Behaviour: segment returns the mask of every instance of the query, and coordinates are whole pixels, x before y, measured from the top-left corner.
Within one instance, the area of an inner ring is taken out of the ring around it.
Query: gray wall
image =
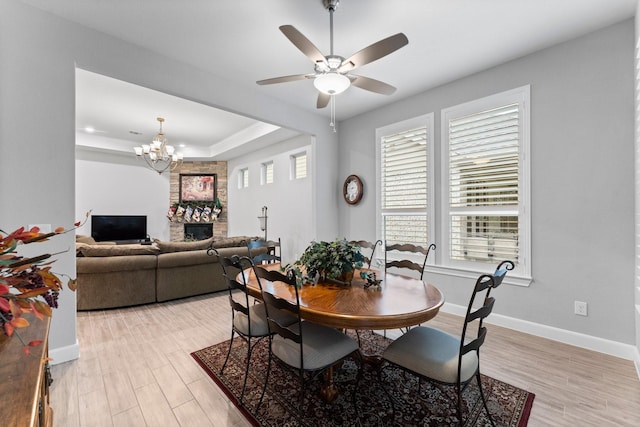
[[[228,186],[229,208],[229,236],[247,235],[252,236],[265,236],[260,229],[257,217],[261,215],[261,207],[267,205],[268,227],[268,239],[281,239],[282,261],[290,264],[295,261],[315,236],[311,226],[311,204],[312,184],[317,171],[310,166],[313,162],[312,144],[313,138],[307,135],[301,135],[228,162]],[[308,169],[307,178],[291,180],[289,175],[290,165],[290,156],[307,151]],[[274,168],[274,183],[261,186],[261,164],[273,160]],[[238,189],[238,176],[240,169],[249,168],[249,188]]]
[[[0,214],[0,226],[6,230],[33,223],[49,223],[54,226],[74,224],[75,220],[74,144],[75,134],[75,66],[101,74],[212,106],[243,114],[267,122],[298,130],[315,136],[313,163],[325,165],[326,178],[314,181],[312,191],[312,229],[319,238],[332,238],[337,232],[337,216],[333,215],[318,221],[318,207],[322,207],[321,213],[337,210],[336,175],[337,138],[326,124],[326,118],[288,106],[275,99],[258,95],[253,91],[184,64],[61,19],[14,0],[0,0],[0,200],[4,201]],[[50,338],[50,347],[57,364],[77,355],[75,308],[75,294],[65,290],[60,301],[61,307],[54,312]],[[60,256],[56,266],[57,272],[75,277],[75,258],[72,250]],[[62,248],[73,248],[73,234],[56,240]]]
[[[524,85],[531,84],[532,248],[533,283],[528,287],[505,285],[495,294],[498,298],[495,312],[515,318],[628,344],[635,344],[634,325],[634,145],[634,92],[633,73],[634,23],[630,20],[577,39],[527,56],[340,123],[339,174],[343,178],[353,173],[361,176],[366,186],[364,200],[356,207],[340,204],[340,232],[351,238],[372,238],[375,234],[375,128],[435,111],[436,160],[440,155],[440,109]],[[463,305],[467,303],[469,279],[432,274],[428,278],[441,287],[448,302]],[[589,317],[581,317],[573,314],[574,299],[589,303]],[[440,170],[436,168],[436,201],[441,194]],[[437,228],[435,244],[441,237]]]

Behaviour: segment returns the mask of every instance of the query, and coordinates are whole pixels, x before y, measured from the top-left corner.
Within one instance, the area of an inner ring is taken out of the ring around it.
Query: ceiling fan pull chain
[[[330,127],[334,128],[333,129],[333,132],[336,132],[335,115],[335,96],[331,94],[330,103]]]

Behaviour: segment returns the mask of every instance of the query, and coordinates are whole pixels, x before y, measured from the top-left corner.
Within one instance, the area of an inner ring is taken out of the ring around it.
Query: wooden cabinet
[[[49,404],[49,387],[51,380],[48,362],[42,360],[48,357],[48,334],[50,322],[50,318],[39,320],[34,317],[24,316],[30,321],[30,326],[19,330],[20,335],[25,343],[35,340],[44,341],[38,346],[29,348],[32,354],[26,355],[23,350],[23,346],[18,336],[8,337],[0,330],[0,424],[9,427],[49,427],[53,425],[53,412]]]

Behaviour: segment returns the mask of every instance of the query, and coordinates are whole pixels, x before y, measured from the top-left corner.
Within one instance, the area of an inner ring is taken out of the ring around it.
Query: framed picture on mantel
[[[179,179],[179,186],[180,202],[194,201],[211,202],[215,202],[217,195],[217,174],[180,174]]]

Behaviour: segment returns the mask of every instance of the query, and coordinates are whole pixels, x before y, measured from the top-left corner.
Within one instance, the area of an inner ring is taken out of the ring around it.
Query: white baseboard
[[[49,356],[52,360],[50,364],[55,365],[73,360],[79,358],[79,344],[77,340],[76,340],[75,344],[72,345],[54,349],[50,349]]]
[[[639,379],[640,377],[640,354],[635,346],[575,332],[527,321],[494,313],[493,313],[486,319],[486,323],[493,324],[537,336],[591,350],[634,361]],[[448,303],[444,303],[441,311],[461,316],[465,316],[467,307]]]

